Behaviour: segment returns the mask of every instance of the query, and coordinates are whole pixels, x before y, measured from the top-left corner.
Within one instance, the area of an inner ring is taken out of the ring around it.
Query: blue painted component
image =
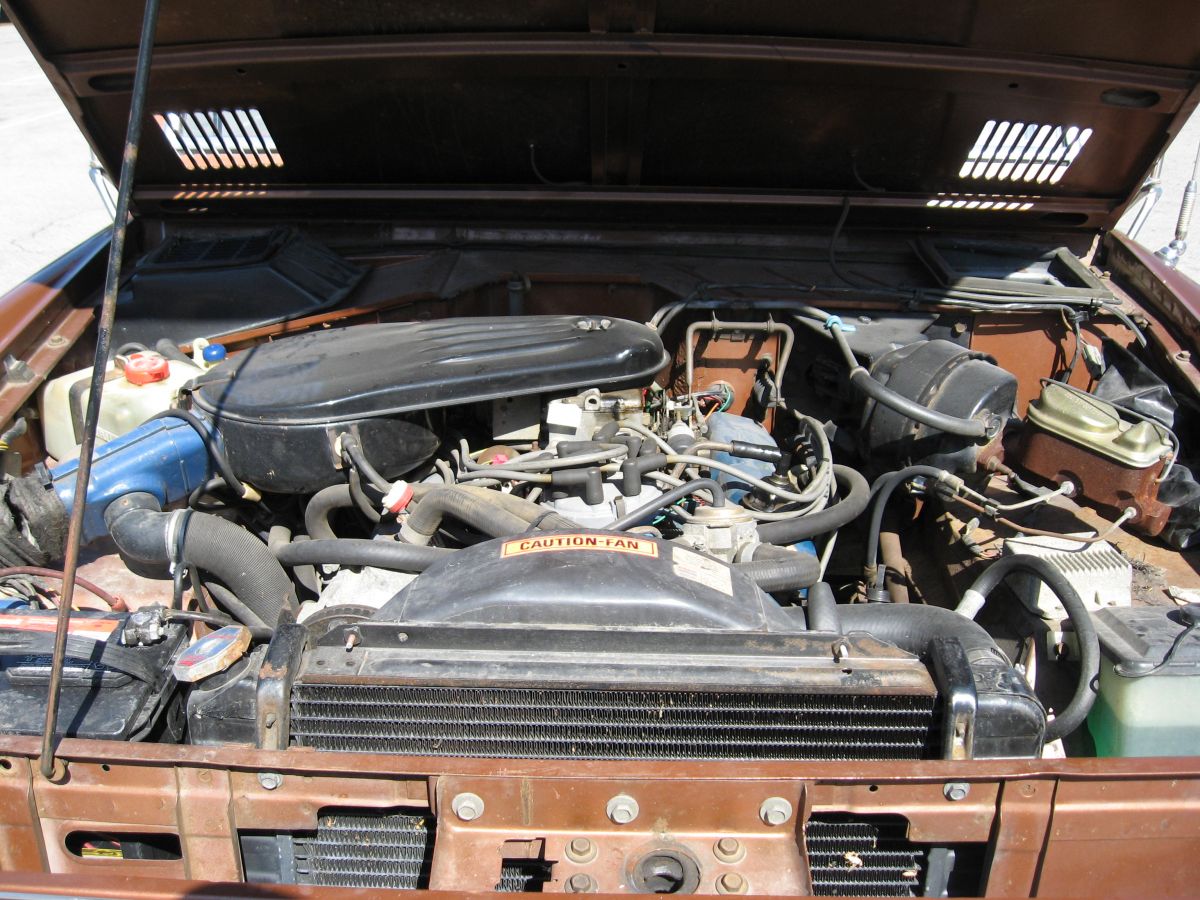
[[[708,439],[719,442],[728,443],[736,440],[766,446],[776,447],[777,443],[763,425],[749,418],[717,411],[708,418]],[[713,452],[712,459],[729,464],[750,475],[763,479],[774,473],[774,467],[771,463],[734,457],[727,453]],[[727,473],[716,472],[716,479],[723,487],[730,502],[738,505],[750,491],[750,485]]]
[[[815,556],[817,556],[817,550],[814,542],[810,540],[805,540],[792,545],[797,552]]]
[[[206,362],[215,364],[225,359],[227,354],[225,346],[221,344],[211,343],[202,348],[202,359]]]
[[[155,419],[98,448],[94,455],[84,517],[83,541],[87,543],[105,535],[104,512],[111,502],[130,492],[145,492],[156,496],[164,506],[185,498],[211,476],[211,460],[201,438],[189,424],[177,419]],[[68,512],[73,504],[78,460],[72,460],[52,469],[51,476],[55,491]]]
[[[0,600],[0,612],[5,612],[17,610],[24,610],[30,607],[29,602],[21,598],[5,598]]]

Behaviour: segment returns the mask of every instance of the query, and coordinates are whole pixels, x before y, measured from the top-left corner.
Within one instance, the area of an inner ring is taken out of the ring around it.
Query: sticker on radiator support
[[[693,581],[730,596],[733,594],[731,569],[718,561],[694,552],[676,547],[672,551],[673,571],[676,576]]]
[[[597,534],[557,534],[524,538],[505,542],[501,547],[501,558],[509,558],[534,553],[573,550],[585,550],[606,552],[625,553],[654,558],[659,557],[658,545],[653,541],[614,534],[609,535]]]

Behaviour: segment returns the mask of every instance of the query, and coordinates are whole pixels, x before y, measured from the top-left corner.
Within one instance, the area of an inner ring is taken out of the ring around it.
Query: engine
[[[852,602],[826,579],[837,540],[876,552],[879,527],[865,522],[897,486],[885,475],[871,492],[866,475],[895,468],[929,495],[962,491],[998,450],[1015,399],[1016,379],[986,358],[946,340],[928,340],[865,355],[838,319],[729,323],[696,318],[683,329],[676,310],[648,325],[602,316],[535,316],[387,324],[320,331],[256,346],[205,370],[188,384],[181,404],[99,448],[84,512],[87,539],[111,538],[129,569],[191,591],[200,611],[153,606],[123,653],[171,671],[180,688],[161,714],[183,721],[169,733],[193,743],[423,755],[607,759],[896,759],[1038,756],[1054,727],[1025,676],[970,614],[937,606],[891,602],[881,565],[869,570],[867,602]],[[797,329],[841,351],[858,396],[858,431],[833,431],[813,375],[795,392],[787,368]],[[29,544],[51,555],[73,497],[74,462],[18,482],[6,499]],[[702,352],[708,342],[767,337],[774,349],[719,377]],[[191,646],[161,644],[189,616],[217,630]],[[132,630],[112,613],[114,645]],[[980,606],[990,587],[968,594]]]

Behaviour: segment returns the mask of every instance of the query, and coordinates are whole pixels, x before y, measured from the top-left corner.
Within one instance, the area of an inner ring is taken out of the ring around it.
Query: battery
[[[186,638],[186,626],[167,622],[161,640],[143,646],[126,646],[121,639],[128,613],[97,613],[83,610],[72,613],[62,680],[56,732],[62,736],[93,739],[140,740],[178,729],[177,686],[170,669]],[[0,733],[40,735],[43,731],[57,621],[57,611],[23,610],[0,611]]]

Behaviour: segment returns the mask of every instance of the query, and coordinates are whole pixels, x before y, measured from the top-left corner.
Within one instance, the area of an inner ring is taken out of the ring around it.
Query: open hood
[[[1161,0],[1152,8],[1119,0],[1064,0],[1054,3],[943,0],[773,3],[670,0],[539,0],[515,5],[475,0],[440,0],[434,3],[248,3],[232,0],[170,0],[161,10],[135,200],[138,210],[329,214],[567,216],[640,221],[646,216],[725,222],[826,220],[848,202],[857,222],[1097,229],[1110,224],[1196,103],[1200,72],[1200,9],[1193,0]],[[5,4],[109,172],[118,169],[142,9],[141,0],[10,0]]]

